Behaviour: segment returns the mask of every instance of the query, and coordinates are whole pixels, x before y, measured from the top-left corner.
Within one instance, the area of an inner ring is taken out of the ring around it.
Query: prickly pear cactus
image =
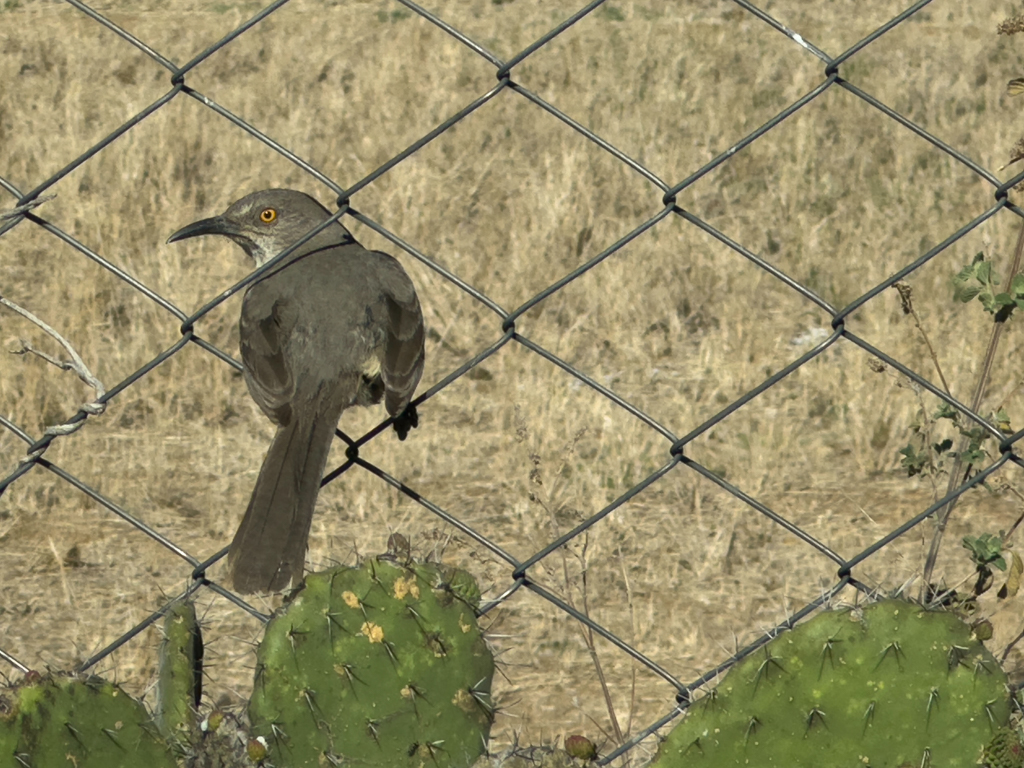
[[[164,618],[162,640],[159,653],[159,673],[155,717],[159,730],[171,743],[184,745],[192,739],[197,723],[196,711],[201,697],[203,647],[201,632],[192,600],[184,600],[173,605]]]
[[[256,676],[249,711],[253,734],[267,741],[270,761],[279,768],[349,764],[364,766],[455,768],[469,767],[483,751],[494,714],[489,695],[494,663],[475,618],[473,595],[480,596],[466,573],[429,564],[401,564],[372,558],[356,569],[344,568],[308,576],[305,587],[285,609],[269,623],[257,654]]]
[[[1024,745],[1017,730],[1012,727],[1006,727],[998,730],[985,748],[983,762],[986,768],[1024,768]]]
[[[174,768],[176,763],[167,745],[159,736],[147,710],[115,685],[98,678],[76,678],[30,674],[20,685],[0,692],[0,768],[48,768],[52,766],[76,766],[80,768]]]
[[[986,744],[1010,716],[1006,677],[997,662],[957,616],[890,599],[861,609],[826,612],[782,635],[732,668],[713,692],[694,704],[685,720],[673,730],[659,752],[653,768],[747,766],[899,768],[926,765],[948,768],[975,768]]]

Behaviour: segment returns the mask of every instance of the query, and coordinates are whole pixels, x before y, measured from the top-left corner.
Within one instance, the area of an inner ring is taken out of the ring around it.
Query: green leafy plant
[[[1024,274],[1015,274],[1007,291],[999,291],[998,287],[1001,283],[1001,278],[994,270],[991,262],[986,260],[984,254],[979,252],[970,264],[966,265],[954,276],[954,298],[963,303],[968,303],[976,299],[980,302],[986,311],[994,315],[996,320],[1003,321],[1009,318],[1015,309],[1024,308]]]
[[[900,463],[909,476],[922,475],[937,475],[945,472],[954,463],[972,468],[990,457],[988,447],[994,439],[990,431],[967,419],[958,411],[943,402],[935,412],[911,425],[915,438],[899,451],[902,458]],[[955,449],[957,444],[949,436],[936,441],[931,435],[944,420],[959,437],[960,450]],[[1009,418],[1003,408],[989,416],[1003,431],[1010,429]]]
[[[977,537],[971,536],[964,536],[962,542],[963,547],[968,550],[979,571],[988,570],[993,567],[1005,572],[1007,566],[1006,561],[1002,554],[1003,548],[1003,542],[1002,537],[994,534],[983,534]]]
[[[991,447],[998,437],[992,430],[967,418],[945,401],[930,414],[922,399],[918,420],[910,427],[915,437],[899,451],[901,466],[909,476],[922,475],[931,480],[936,498],[941,496],[937,481],[939,475],[945,475],[947,495],[982,470],[981,466],[992,458]],[[955,300],[966,304],[977,299],[992,318],[992,328],[982,364],[968,404],[973,413],[980,413],[1003,327],[1018,307],[1024,308],[1024,275],[1021,271],[1021,263],[1024,258],[1024,234],[1022,234],[1009,269],[1010,281],[1009,291],[999,291],[1001,279],[983,253],[978,253],[970,264],[964,266],[953,278]],[[935,512],[936,523],[923,571],[922,594],[929,599],[953,592],[931,583],[947,521],[958,500],[954,498]],[[914,306],[912,288],[908,283],[898,282],[893,286],[899,295],[904,315],[911,316],[929,354],[944,392],[952,394],[935,349]],[[1009,415],[1001,403],[988,415],[987,419],[1003,436],[1015,433]],[[975,590],[976,595],[988,588],[984,578],[980,578]],[[1004,487],[1024,499],[1013,487],[1004,483]],[[981,486],[993,490],[986,482]]]
[[[963,536],[962,545],[968,552],[978,574],[972,597],[980,596],[992,586],[994,579],[993,569],[1008,573],[1007,577],[998,594],[1000,600],[1015,595],[1019,589],[1022,572],[1024,572],[1024,564],[1018,554],[1007,547],[1005,543],[1005,536],[1002,532],[998,534],[985,533],[978,536]]]

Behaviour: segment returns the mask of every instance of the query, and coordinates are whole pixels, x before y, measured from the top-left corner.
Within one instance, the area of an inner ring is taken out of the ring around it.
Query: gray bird
[[[246,513],[230,546],[228,562],[232,587],[243,593],[280,590],[301,580],[312,516],[333,436],[342,412],[350,406],[383,403],[401,440],[417,422],[416,409],[408,407],[424,367],[424,324],[414,285],[397,260],[387,254],[365,250],[340,223],[333,223],[290,254],[285,260],[246,289],[240,317],[240,346],[247,389],[260,408],[278,427],[257,479]],[[237,242],[260,267],[331,215],[312,197],[294,190],[274,189],[253,193],[232,204],[224,214],[192,223],[169,236],[168,243],[202,235],[224,235]]]

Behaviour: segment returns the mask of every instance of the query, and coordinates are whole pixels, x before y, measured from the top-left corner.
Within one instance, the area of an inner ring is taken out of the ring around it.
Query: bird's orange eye
[[[259,217],[262,222],[267,224],[271,223],[275,221],[277,217],[277,213],[275,209],[271,208],[267,208],[261,212]]]

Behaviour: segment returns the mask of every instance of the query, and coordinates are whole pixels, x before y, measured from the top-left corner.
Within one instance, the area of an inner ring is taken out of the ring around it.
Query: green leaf
[[[976,259],[975,276],[978,281],[984,284],[985,283],[994,282],[998,285],[998,281],[991,281],[992,271],[991,263],[983,260],[979,262]]]
[[[1016,303],[1011,294],[1003,292],[995,295],[994,300],[995,303],[1001,306],[1012,306]]]
[[[1010,418],[1004,408],[1000,408],[994,415],[993,419],[995,422],[998,429],[1004,434],[1013,434],[1014,430],[1012,426]]]
[[[1011,283],[1011,292],[1017,295],[1024,294],[1024,273],[1017,273],[1014,277]]]
[[[957,286],[954,290],[954,299],[964,303],[968,303],[974,299],[981,292],[981,288],[977,286]]]
[[[924,452],[918,453],[912,445],[908,445],[898,452],[905,457],[901,461],[901,466],[907,471],[908,477],[912,477],[922,472],[924,468],[928,463],[928,455]]]
[[[973,561],[979,569],[991,565],[1005,571],[1006,565],[1005,560],[1001,554],[1003,547],[1003,539],[999,536],[987,533],[977,537],[964,536],[962,540],[962,546],[970,552]]]
[[[960,454],[961,460],[971,464],[975,464],[979,463],[986,458],[985,451],[968,449]]]
[[[974,276],[974,267],[971,265],[965,265],[954,277],[954,281],[966,282]]]
[[[961,429],[960,433],[971,440],[971,447],[975,448],[979,446],[991,437],[990,433],[979,426],[975,426],[969,429]]]

